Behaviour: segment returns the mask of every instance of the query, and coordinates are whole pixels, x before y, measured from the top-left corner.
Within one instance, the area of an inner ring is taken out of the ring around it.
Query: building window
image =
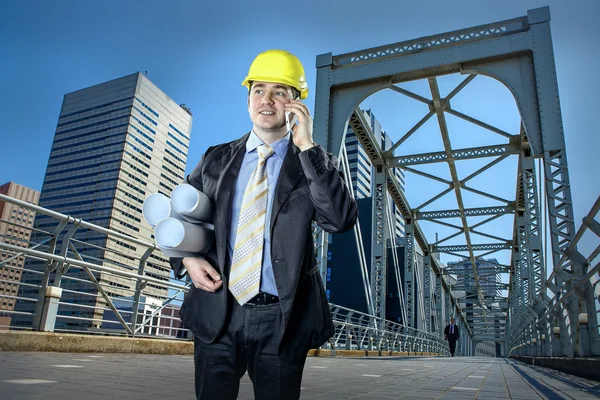
[[[61,119],[79,114],[86,112],[87,112],[100,109],[104,107],[108,107],[112,106],[113,107],[120,104],[130,103],[128,102],[134,98],[130,97],[125,99],[111,102],[100,105],[82,110],[67,114],[61,115],[60,117]]]
[[[135,109],[143,116],[154,125],[157,126],[156,120],[155,122],[151,117],[150,117],[138,108],[139,107],[134,106]]]
[[[134,99],[139,103],[145,108],[153,114],[154,116],[159,117],[159,114],[156,112],[151,108],[143,102],[137,98]]]
[[[179,134],[180,135],[189,141],[191,139],[188,136],[179,130],[174,126],[170,123],[169,122],[169,127]]]
[[[167,140],[167,145],[168,145],[176,151],[181,154],[185,156],[188,154],[178,148]]]
[[[169,132],[168,131],[168,136],[170,137],[178,143],[183,146],[187,149],[189,148],[184,142],[180,140],[172,134]]]

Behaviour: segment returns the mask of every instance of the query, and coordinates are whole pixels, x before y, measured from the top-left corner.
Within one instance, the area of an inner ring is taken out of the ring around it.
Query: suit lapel
[[[273,226],[280,210],[291,192],[295,187],[302,176],[303,172],[298,155],[300,151],[298,147],[293,144],[293,139],[291,136],[287,152],[283,161],[275,192],[275,196],[273,202],[270,224],[271,232],[273,231]]]
[[[236,141],[232,142],[229,149],[223,152],[222,156],[221,171],[223,171],[219,179],[216,200],[216,221],[215,228],[218,259],[220,263],[221,271],[227,276],[225,269],[226,264],[227,244],[230,219],[231,219],[231,207],[232,195],[235,188],[235,184],[245,153],[245,146],[249,133]]]

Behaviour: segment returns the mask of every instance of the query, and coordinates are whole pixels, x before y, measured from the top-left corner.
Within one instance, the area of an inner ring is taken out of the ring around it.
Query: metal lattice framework
[[[318,56],[314,129],[317,141],[334,154],[341,154],[347,127],[352,129],[375,169],[375,191],[385,188],[405,220],[404,304],[408,326],[420,326],[430,331],[442,329],[449,316],[457,315],[468,332],[460,346],[468,350],[484,339],[502,342],[506,352],[514,351],[526,335],[538,343],[554,334],[552,349],[554,354],[599,354],[597,308],[594,291],[597,287],[597,267],[588,268],[600,250],[585,258],[576,249],[570,186],[550,29],[550,14],[548,7],[528,11],[528,16],[335,56],[330,53]],[[452,108],[451,100],[479,75],[487,76],[501,82],[512,93],[521,118],[520,131],[512,134]],[[364,99],[381,90],[390,90],[426,105],[429,111],[389,149],[382,151],[359,107]],[[506,199],[475,188],[470,180],[512,156],[518,158],[515,199]],[[505,142],[455,150],[451,145],[446,115],[451,115],[493,133]],[[446,185],[445,189],[424,203],[411,207],[391,171],[395,167]],[[396,150],[435,115],[445,150],[421,154],[395,155]],[[471,278],[454,287],[443,266],[432,254],[441,252],[458,257],[470,268]],[[507,239],[484,232],[480,227],[505,215],[514,215],[513,236]],[[374,260],[370,283],[374,305],[382,298],[381,290],[386,258]],[[453,235],[428,242],[418,221],[428,221],[457,230]],[[510,251],[512,260],[509,266],[498,265],[483,274],[477,264],[498,251]],[[436,77],[452,73],[465,74],[465,79],[446,96],[441,95]],[[469,176],[459,179],[456,168],[456,161],[485,158],[491,160]],[[553,268],[547,278],[542,242],[546,236],[543,231],[543,216],[547,219]],[[429,98],[400,87],[401,82],[425,79],[431,92]],[[499,204],[494,206],[466,208],[462,196],[466,191]],[[446,163],[451,179],[418,170],[415,165]],[[431,204],[446,195],[454,195],[458,208],[451,210],[429,210]],[[508,284],[490,284],[487,278],[509,273]],[[419,271],[414,256],[418,247],[423,253],[425,271]],[[581,331],[584,319],[592,327],[583,341]],[[473,242],[474,235],[488,238],[489,242]],[[378,307],[375,316],[385,318],[384,308]],[[585,225],[597,234],[597,222]],[[468,217],[488,217],[473,224]],[[381,236],[381,229],[373,228],[374,238]],[[431,272],[436,277],[434,294],[431,282]],[[458,225],[443,220],[450,218],[459,219]],[[543,160],[543,165],[536,169],[535,159]],[[464,238],[464,244],[456,244],[456,238]],[[377,202],[386,197],[376,192]],[[548,205],[543,214],[540,204]],[[468,293],[461,298],[456,292]],[[374,211],[382,208],[374,203]],[[443,244],[452,239],[454,244]]]

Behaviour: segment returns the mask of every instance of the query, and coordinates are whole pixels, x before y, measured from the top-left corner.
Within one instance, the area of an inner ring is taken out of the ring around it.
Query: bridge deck
[[[574,399],[580,400],[600,398],[600,382],[586,380],[544,368],[527,366],[512,360],[473,357],[437,358],[420,357],[334,358],[309,357],[305,368],[302,399],[358,399],[362,400],[409,399]],[[128,354],[51,353],[3,352],[0,356],[0,398],[5,400],[52,399],[83,399],[87,400],[106,399],[135,399],[193,398],[193,358],[189,356],[175,356]],[[252,386],[246,374],[241,385],[239,399],[253,399]]]

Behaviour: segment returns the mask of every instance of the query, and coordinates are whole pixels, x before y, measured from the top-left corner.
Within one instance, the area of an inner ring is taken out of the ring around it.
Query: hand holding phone
[[[298,100],[291,100],[289,103],[285,104],[286,112],[286,123],[288,131],[292,131],[294,144],[302,151],[306,150],[314,146],[314,142],[312,141],[313,125],[313,121],[307,106]],[[290,114],[293,115],[290,122]]]
[[[286,111],[285,114],[286,121],[286,125],[288,132],[295,126],[298,120],[298,116],[288,111]],[[290,114],[293,114],[292,120],[290,122]]]

